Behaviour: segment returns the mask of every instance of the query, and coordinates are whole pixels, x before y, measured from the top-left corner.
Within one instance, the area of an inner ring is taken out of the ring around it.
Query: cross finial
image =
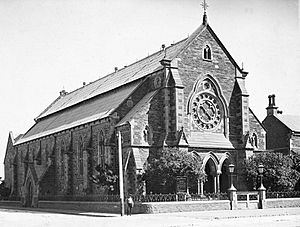
[[[208,3],[207,5],[206,0],[202,0],[204,1],[201,3],[201,5],[204,10],[203,21],[203,25],[207,25],[208,23],[207,22],[207,18],[206,11],[208,7]]]
[[[204,15],[206,13],[206,9],[210,6],[206,3],[206,0],[203,0],[202,4],[201,2],[201,5],[204,10]]]

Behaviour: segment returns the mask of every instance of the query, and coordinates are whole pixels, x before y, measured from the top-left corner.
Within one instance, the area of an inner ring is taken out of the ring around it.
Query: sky
[[[1,84],[0,95],[0,177],[4,177],[3,164],[9,131],[12,131],[15,137],[21,133],[25,133],[34,123],[34,119],[53,101],[57,98],[61,90],[71,91],[82,86],[83,82],[89,83],[114,71],[115,67],[121,68],[160,50],[162,44],[169,45],[185,38],[195,30],[202,22],[203,10],[201,6],[202,0],[59,0],[0,0],[0,80]],[[265,118],[269,94],[276,94],[276,104],[284,114],[300,115],[300,64],[299,1],[293,0],[207,0],[209,7],[207,11],[209,24],[239,65],[249,72],[245,82],[250,98],[250,107],[261,121]]]

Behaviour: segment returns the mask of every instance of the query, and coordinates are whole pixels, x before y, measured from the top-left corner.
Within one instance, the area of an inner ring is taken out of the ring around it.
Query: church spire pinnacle
[[[206,11],[208,7],[208,3],[207,5],[206,0],[202,0],[204,1],[201,3],[202,8],[204,9],[203,20],[203,25],[207,25],[208,21],[207,20],[207,16]]]

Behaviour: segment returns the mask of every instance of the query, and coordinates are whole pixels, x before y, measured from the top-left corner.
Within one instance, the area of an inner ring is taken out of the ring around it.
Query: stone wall
[[[290,149],[299,154],[300,154],[300,135],[298,132],[297,134],[293,134],[291,137],[290,145]]]
[[[212,201],[170,202],[137,203],[136,202],[133,211],[134,214],[143,213],[157,213],[180,212],[205,211],[210,210],[230,210],[230,204],[229,200],[220,200],[218,201]],[[114,213],[120,213],[120,202],[86,202],[58,201],[39,201],[38,206],[40,208],[50,209],[65,210],[82,211],[91,212]],[[281,198],[279,199],[266,199],[266,205],[265,209],[274,208],[300,207],[300,198]],[[238,201],[238,209],[257,209],[257,201],[251,201],[248,208],[246,202]],[[21,207],[20,201],[0,201],[0,207]]]
[[[300,207],[300,198],[283,198],[279,199],[267,199],[266,202],[266,208],[279,208],[296,207]]]
[[[265,144],[265,138],[266,132],[262,125],[250,108],[249,114],[249,118],[250,128],[249,135],[251,139],[252,136],[252,140],[254,148],[254,149],[258,149],[262,150],[266,149]],[[257,138],[256,139],[257,142],[255,142],[254,134]]]
[[[181,79],[184,86],[184,99],[186,104],[188,99],[189,94],[193,89],[194,84],[199,78],[201,76],[208,74],[214,77],[218,82],[220,86],[226,100],[228,104],[230,102],[231,95],[235,81],[235,68],[234,66],[222,49],[207,29],[198,36],[195,39],[178,57],[182,60],[178,62],[179,75]],[[203,47],[204,49],[206,43],[210,45],[212,52],[212,60],[210,61],[204,60],[202,57]]]
[[[24,182],[24,177],[28,170],[28,165],[33,164],[37,178],[41,180],[41,184],[40,193],[44,195],[48,194],[57,195],[71,195],[69,194],[82,195],[96,193],[100,192],[96,186],[90,180],[90,175],[95,174],[95,166],[98,165],[98,133],[102,130],[104,137],[104,153],[105,163],[111,165],[116,168],[115,141],[111,138],[115,138],[114,129],[113,124],[109,121],[103,120],[88,125],[82,126],[40,139],[19,145],[14,148],[17,152],[16,160],[17,174],[10,178],[15,181],[18,188],[16,190],[17,195],[20,195],[20,190]],[[7,159],[10,163],[14,157],[8,157]],[[83,152],[81,156],[79,150],[80,145]],[[7,169],[11,165],[6,165]],[[12,170],[7,172],[12,172]]]

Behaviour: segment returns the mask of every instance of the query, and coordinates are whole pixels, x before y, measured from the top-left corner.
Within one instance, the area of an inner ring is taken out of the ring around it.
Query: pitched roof
[[[126,122],[130,122],[133,119],[137,112],[138,112],[144,108],[145,106],[149,105],[150,102],[153,96],[156,92],[157,91],[152,91],[145,95],[134,107],[127,113],[125,117],[121,119],[117,125],[118,126],[120,126],[126,124]]]
[[[112,113],[114,109],[118,107],[124,99],[130,95],[138,85],[141,79],[154,72],[163,68],[160,62],[163,58],[171,60],[175,58],[199,35],[207,28],[211,33],[223,49],[237,69],[241,70],[238,66],[210,27],[202,24],[191,36],[185,39],[151,55],[126,67],[66,94],[60,96],[43,111],[36,119],[36,124],[21,138],[15,144],[19,144],[61,131],[108,116]]]
[[[126,97],[138,86],[139,82],[138,81],[127,85],[120,88],[117,92],[113,91],[102,96],[101,97],[92,99],[85,102],[80,105],[77,105],[71,108],[68,108],[55,114],[53,114],[37,122],[22,138],[18,140],[15,144],[20,144],[35,139],[45,136],[77,126],[86,123],[94,121],[108,116],[114,109],[118,107],[125,97]]]
[[[123,85],[127,84],[144,77],[149,74],[154,72],[162,67],[160,62],[164,57],[168,59],[172,59],[179,49],[183,44],[185,40],[179,42],[166,48],[165,51],[159,51],[141,60],[136,62],[113,73],[99,79],[93,82],[56,99],[53,103],[42,112],[36,119],[39,119],[51,114],[89,99],[117,88]]]
[[[217,148],[234,149],[233,145],[231,143],[224,135],[225,134],[215,133],[208,133],[196,132],[192,132],[190,138],[187,138],[189,146],[191,147],[210,148]]]
[[[159,51],[151,55],[132,64],[106,76],[99,79],[62,96],[59,97],[51,104],[36,118],[37,120],[46,116],[94,97],[117,88],[125,84],[127,84],[144,77],[162,68],[160,61],[164,58],[172,60],[177,56],[198,36],[207,28],[208,30],[213,36],[224,51],[231,61],[239,71],[243,71],[241,69],[230,54],[209,25],[205,25],[201,24],[189,37],[178,42],[166,48],[165,51]]]
[[[300,132],[300,116],[298,115],[277,115],[276,117],[291,130],[295,132]]]

